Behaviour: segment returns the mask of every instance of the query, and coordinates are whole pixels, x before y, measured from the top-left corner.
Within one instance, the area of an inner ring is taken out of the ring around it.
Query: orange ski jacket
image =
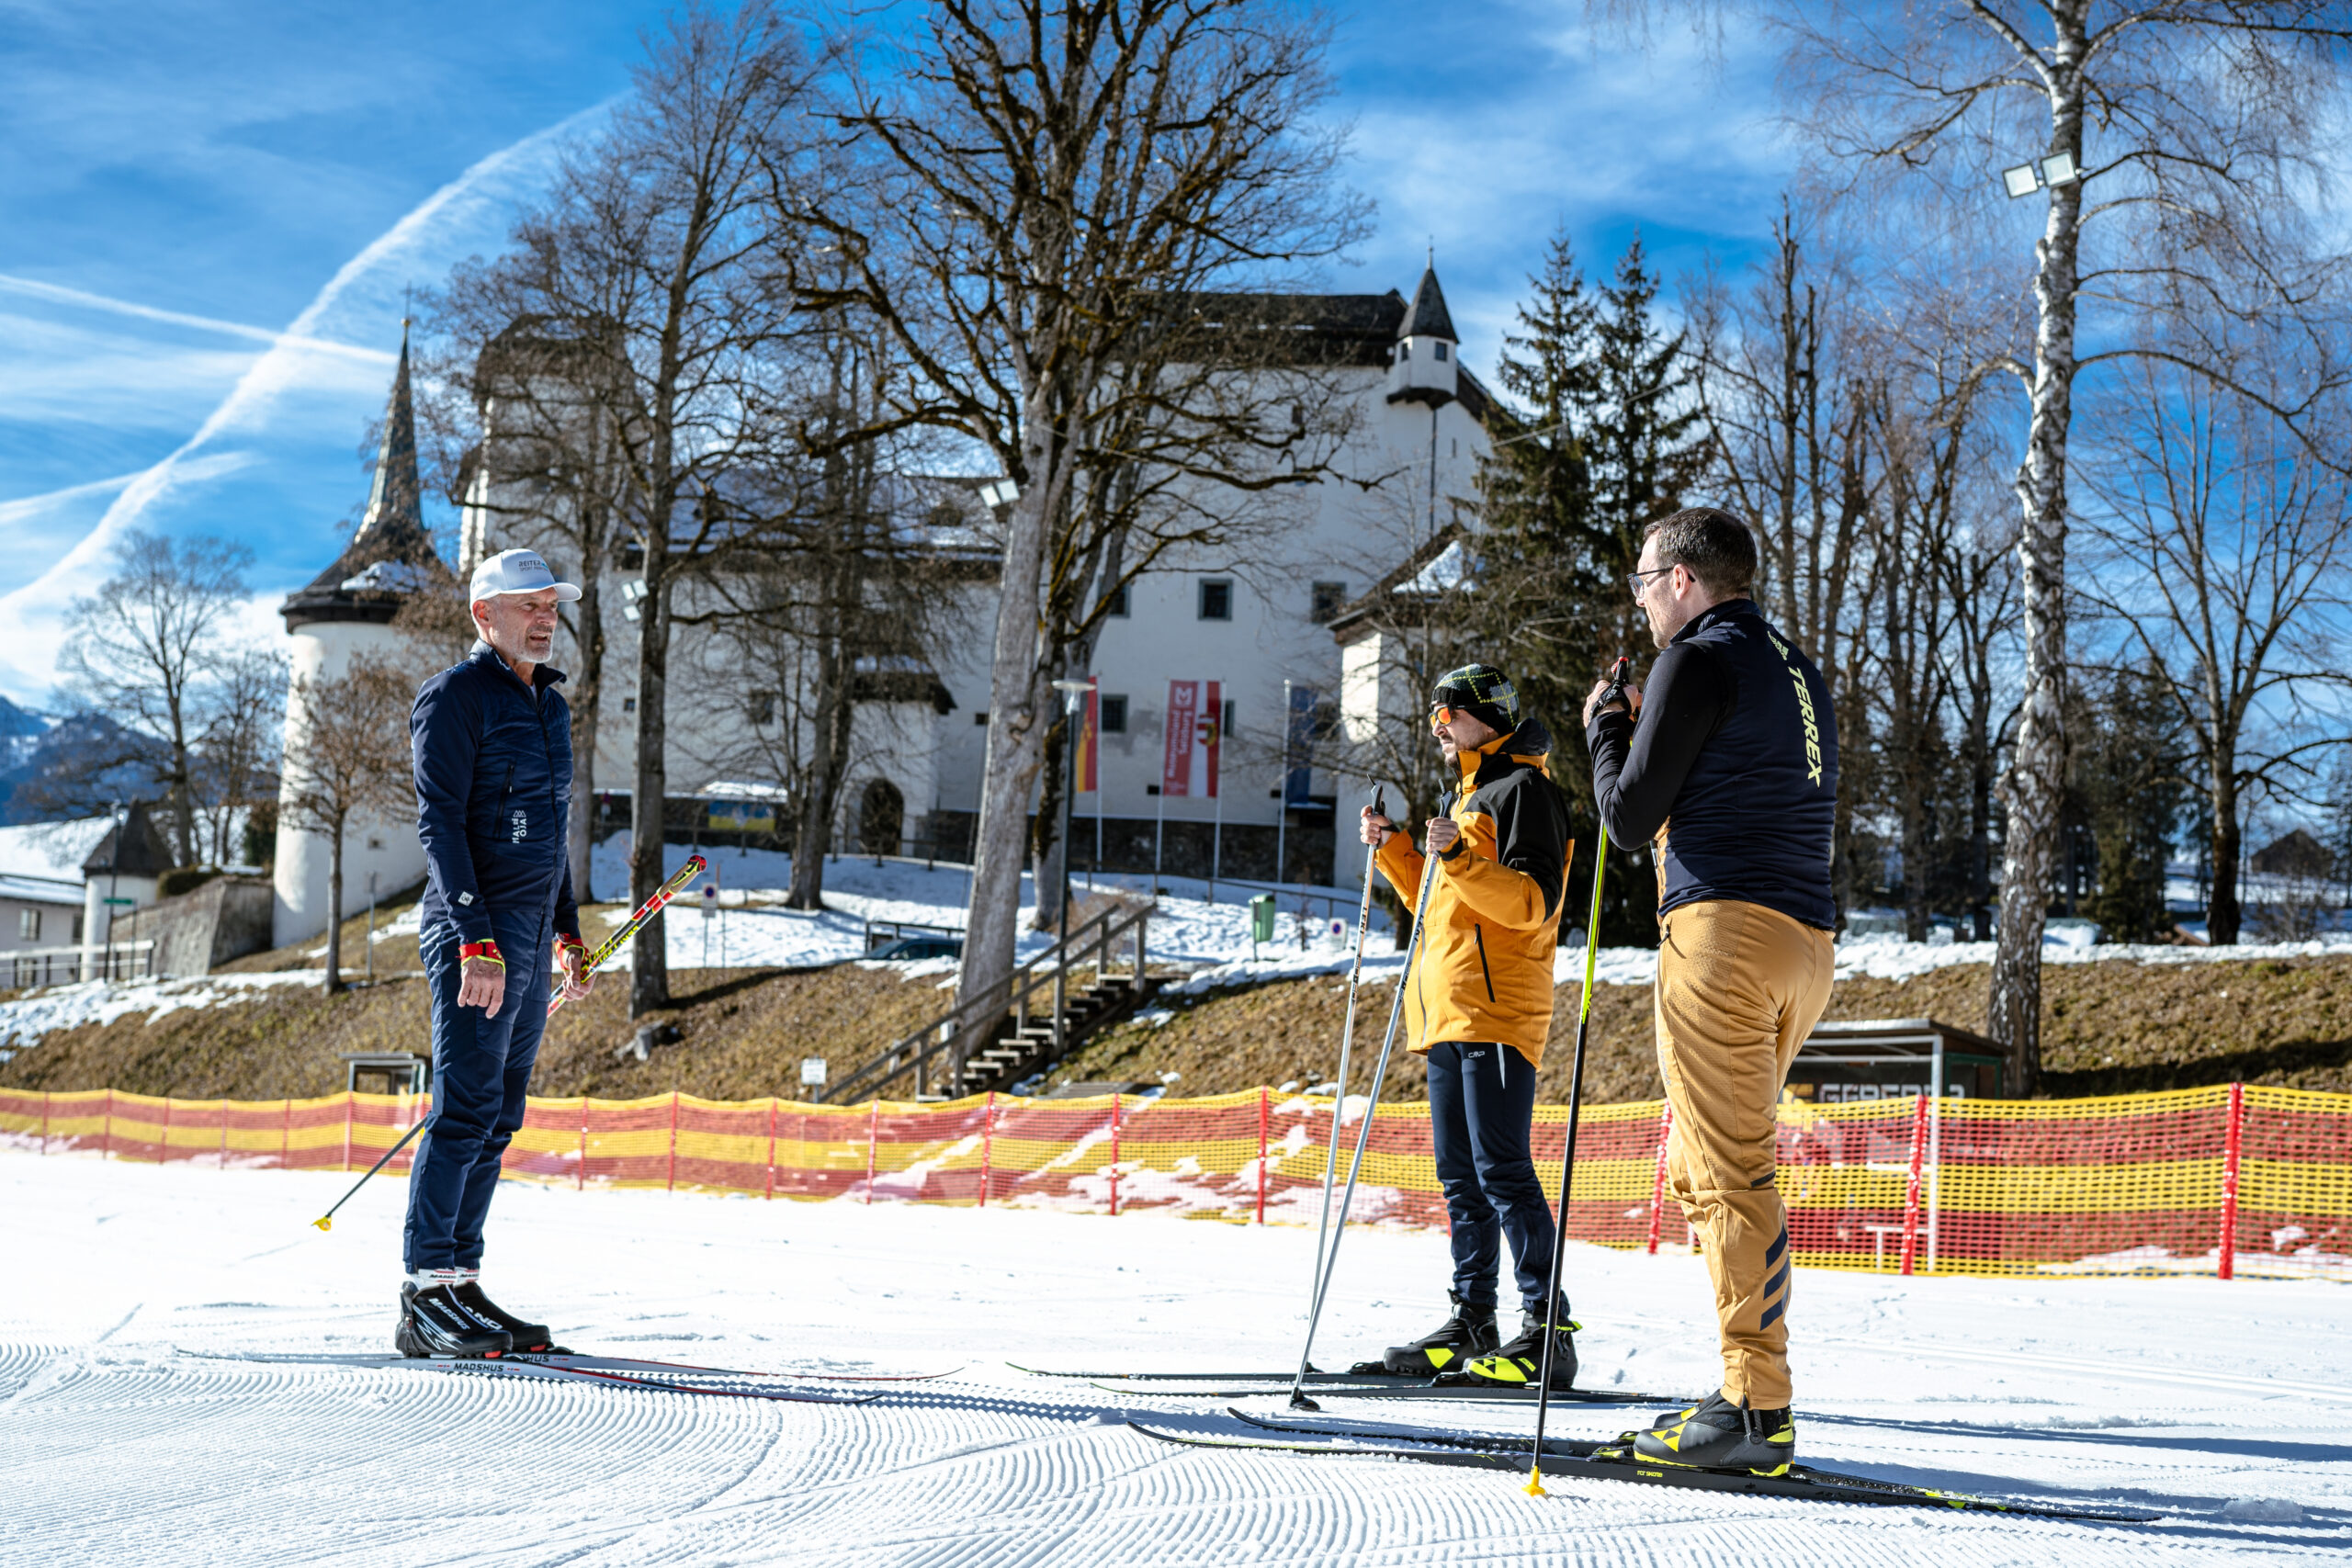
[[[1548,776],[1549,734],[1531,718],[1485,748],[1458,753],[1462,782],[1446,812],[1463,835],[1439,861],[1419,953],[1405,979],[1408,1049],[1422,1054],[1436,1043],[1499,1042],[1539,1067],[1553,1014],[1554,961],[1563,894],[1573,854],[1564,801]],[[1376,863],[1409,910],[1418,896],[1426,859],[1406,832],[1391,833],[1375,852]]]

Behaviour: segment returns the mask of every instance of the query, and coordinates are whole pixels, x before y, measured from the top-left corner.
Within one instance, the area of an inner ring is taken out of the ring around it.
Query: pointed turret
[[[423,518],[406,322],[366,512],[351,540],[332,564],[280,607],[289,631],[309,622],[326,620],[389,622],[406,595],[448,579]]]
[[[1413,401],[1436,406],[1453,400],[1458,392],[1457,364],[1458,343],[1432,263],[1424,272],[1399,331],[1392,359],[1388,396],[1390,401]]]

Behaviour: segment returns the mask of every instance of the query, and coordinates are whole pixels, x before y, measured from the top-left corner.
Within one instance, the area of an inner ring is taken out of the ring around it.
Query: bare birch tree
[[[1944,0],[1889,13],[1772,6],[1791,39],[1792,94],[1830,154],[1881,183],[1922,182],[1937,199],[1980,209],[1993,206],[2002,168],[2024,167],[2026,190],[2046,186],[2030,279],[2035,318],[2030,353],[2008,360],[2030,407],[2024,455],[2017,474],[2026,692],[2009,768],[1998,946],[1988,1005],[1988,1030],[2012,1050],[2025,1094],[2038,1083],[2041,942],[2064,788],[2069,438],[2078,375],[2098,364],[2152,354],[2178,356],[2213,377],[2227,367],[2178,335],[2160,344],[2155,328],[2184,301],[2225,319],[2275,312],[2307,321],[2334,286],[2335,260],[2315,254],[2301,211],[2308,191],[2329,181],[2321,107],[2341,88],[2348,28],[2338,6],[2317,0],[2146,0],[2137,5],[2080,0]],[[2079,313],[2086,300],[2100,308],[2095,348],[2078,347]],[[2281,405],[2290,414],[2309,409],[2309,389]]]

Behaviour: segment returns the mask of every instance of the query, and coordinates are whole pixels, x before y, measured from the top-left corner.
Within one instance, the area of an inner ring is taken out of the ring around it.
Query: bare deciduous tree
[[[408,720],[415,688],[406,671],[391,660],[360,653],[339,678],[297,677],[290,685],[290,719],[280,811],[293,826],[325,836],[331,848],[323,987],[330,994],[340,991],[345,828],[356,818],[396,823],[413,819],[415,804]]]
[[[2158,0],[2104,5],[2089,0],[1946,0],[1889,13],[1774,6],[1792,39],[1792,92],[1830,152],[1887,180],[1924,181],[1939,199],[1965,208],[1993,207],[1997,170],[2030,163],[2051,176],[2031,278],[2035,321],[2030,354],[2008,361],[2029,399],[2026,452],[2017,472],[2026,693],[2009,771],[1999,935],[1987,1015],[1990,1032],[2012,1049],[2027,1094],[2038,1081],[2041,942],[2064,787],[2069,440],[2079,374],[2100,363],[2154,354],[2223,378],[2228,367],[2186,334],[2151,329],[2205,315],[2245,320],[2270,312],[2309,322],[2334,286],[2334,258],[2314,259],[2303,196],[2328,180],[2321,108],[2340,84],[2348,30],[2335,6],[2312,0]],[[2095,350],[2078,348],[2078,315],[2086,299],[2104,307]],[[2285,412],[2308,411],[2307,388],[2278,405]]]
[[[274,649],[247,649],[222,657],[216,664],[202,699],[208,713],[194,769],[200,820],[210,837],[212,862],[224,864],[233,860],[233,838],[241,815],[277,798],[277,771],[288,694],[288,660]]]
[[[505,256],[459,268],[446,297],[455,337],[481,348],[518,322],[534,342],[564,344],[584,371],[519,378],[543,388],[529,429],[542,446],[542,476],[567,488],[586,587],[607,558],[598,547],[615,540],[639,569],[630,899],[641,902],[662,880],[673,599],[680,584],[749,545],[747,516],[726,502],[730,476],[764,466],[778,433],[775,407],[791,383],[779,346],[791,337],[806,242],[775,223],[777,189],[790,186],[813,130],[804,112],[815,67],[790,23],[768,0],[749,0],[730,15],[691,3],[650,40],[649,57],[607,128],[569,153],[548,197],[517,223]],[[655,919],[635,939],[630,997],[633,1016],[668,1001],[663,922]],[[592,761],[603,671],[594,660],[575,732],[575,761]],[[592,641],[603,625],[584,596],[574,623]]]
[[[1160,403],[1165,390],[1150,374],[1121,378],[1177,299],[1249,274],[1329,254],[1354,232],[1355,209],[1326,195],[1338,143],[1308,120],[1325,93],[1320,22],[1262,0],[951,0],[932,8],[896,51],[895,82],[887,87],[854,72],[840,118],[871,164],[873,177],[817,201],[813,213],[855,271],[848,286],[826,299],[864,308],[890,329],[925,385],[926,401],[908,416],[954,428],[983,448],[1020,487],[1000,528],[1001,561],[973,894],[960,983],[970,998],[1010,971],[1031,801],[1057,710],[1049,686],[1097,593],[1081,598],[1068,536],[1083,473],[1108,452],[1092,438],[1124,396]],[[1182,468],[1203,487],[1272,480],[1266,467],[1218,456],[1231,433],[1171,454],[1189,415],[1179,398],[1165,421],[1142,423],[1164,442],[1149,464]]]
[[[143,531],[127,533],[116,552],[116,570],[91,597],[75,601],[68,613],[74,629],[59,662],[66,685],[78,700],[153,740],[157,749],[159,782],[164,785],[175,857],[183,865],[196,861],[197,754],[203,728],[202,689],[210,678],[224,623],[245,591],[243,573],[253,558],[248,549],[211,536],[175,541]]]
[[[2148,364],[2133,371],[2132,412],[2103,446],[2109,460],[2086,467],[2098,504],[2089,520],[2107,554],[2084,594],[2109,615],[2133,655],[2163,683],[2193,737],[2211,825],[2211,886],[2207,910],[2209,941],[2233,945],[2243,920],[2239,890],[2245,814],[2256,796],[2314,799],[2327,753],[2342,742],[2346,716],[2344,649],[2352,626],[2352,485],[2258,401],[2223,390],[2170,366]]]

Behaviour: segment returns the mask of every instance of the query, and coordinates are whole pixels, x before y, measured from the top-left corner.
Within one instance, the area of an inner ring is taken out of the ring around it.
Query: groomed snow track
[[[305,1224],[329,1178],[0,1156],[11,1258],[38,1259],[0,1304],[0,1563],[484,1564],[1345,1564],[1502,1563],[1849,1564],[2340,1561],[2352,1541],[2352,1407],[2290,1393],[2316,1345],[2346,1340],[2352,1294],[2331,1285],[2171,1280],[2038,1283],[1805,1275],[1799,1322],[1800,1371],[1808,1458],[1905,1482],[2001,1495],[2150,1507],[2167,1516],[2151,1526],[2088,1525],[1675,1493],[1610,1482],[1551,1482],[1551,1498],[1529,1500],[1510,1478],[1374,1460],[1176,1450],[1125,1429],[1131,1414],[1173,1430],[1236,1431],[1215,1402],[1109,1393],[1001,1366],[1240,1366],[1295,1355],[1310,1233],[1128,1219],[506,1190],[493,1221],[493,1292],[557,1316],[578,1348],[728,1365],[840,1372],[967,1370],[852,1409],[343,1367],[211,1360],[175,1350],[379,1349],[397,1258],[398,1184],[321,1237]],[[1705,1305],[1692,1260],[1575,1252],[1588,1384],[1697,1389],[1712,1361],[1704,1334],[1657,1332]],[[1442,1237],[1372,1232],[1352,1239],[1325,1330],[1329,1360],[1419,1325],[1442,1285]],[[1358,1401],[1350,1411],[1382,1422],[1524,1430],[1520,1412]],[[1555,1433],[1591,1437],[1626,1424],[1626,1411],[1555,1412]],[[2233,1389],[2112,1375],[2174,1364]]]

